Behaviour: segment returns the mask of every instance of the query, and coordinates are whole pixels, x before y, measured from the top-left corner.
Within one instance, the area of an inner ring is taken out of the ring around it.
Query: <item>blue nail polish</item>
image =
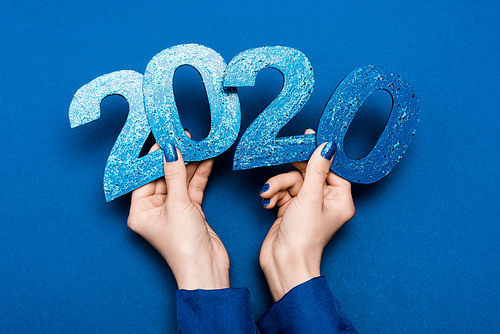
[[[270,199],[264,199],[262,203],[263,207],[264,207],[270,204]]]
[[[178,157],[176,148],[171,144],[167,144],[165,148],[163,149],[166,162],[173,162],[178,160]]]
[[[270,186],[267,182],[260,190],[259,193],[263,193],[267,191],[268,189],[269,191]]]
[[[324,147],[321,152],[321,156],[328,160],[331,160],[336,150],[336,146],[335,143],[331,142],[328,142]]]

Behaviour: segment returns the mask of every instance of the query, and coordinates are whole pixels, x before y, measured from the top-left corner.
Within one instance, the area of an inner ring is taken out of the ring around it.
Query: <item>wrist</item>
[[[186,271],[183,273],[178,274],[174,274],[177,284],[179,290],[183,289],[186,290],[195,290],[199,289],[208,290],[213,290],[229,288],[230,287],[229,276],[229,272],[209,272],[201,270],[194,270],[192,271]]]
[[[286,294],[291,290],[297,286],[308,281],[313,278],[321,276],[319,270],[314,272],[306,271],[300,271],[287,274],[283,275],[277,275],[273,273],[268,272],[267,275],[265,272],[266,279],[274,302],[278,301]]]
[[[318,257],[305,256],[302,254],[293,254],[292,252],[288,252],[286,256],[281,257],[277,256],[271,256],[263,259],[261,254],[260,264],[267,281],[272,297],[275,302],[279,300],[293,288],[315,277],[321,276],[320,269],[321,255]]]
[[[185,245],[178,247],[173,247],[169,249],[163,249],[159,252],[164,258],[171,270],[175,278],[178,289],[191,290],[201,289],[206,290],[224,289],[230,287],[229,274],[230,263],[227,253],[224,248],[212,250],[198,249],[195,247],[187,247]]]

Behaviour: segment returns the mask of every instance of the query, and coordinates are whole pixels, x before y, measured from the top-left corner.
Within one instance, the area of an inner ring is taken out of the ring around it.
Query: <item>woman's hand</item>
[[[335,149],[335,143],[323,143],[314,152],[308,162],[293,163],[298,170],[271,177],[261,190],[260,196],[264,199],[263,206],[268,209],[278,206],[278,215],[262,245],[260,256],[260,265],[266,277],[272,295],[275,301],[279,300],[292,288],[312,278],[320,276],[320,266],[323,250],[337,230],[345,223],[353,217],[355,210],[351,192],[351,186],[349,182],[330,171],[330,167]]]
[[[164,258],[173,272],[179,289],[220,289],[229,287],[229,259],[226,249],[217,235],[207,223],[201,207],[204,192],[213,164],[213,159],[189,163],[186,167],[181,154],[177,149],[172,146],[164,152],[164,169],[165,177],[149,183],[133,191],[128,222],[129,227],[148,241]],[[156,143],[149,152],[161,148]]]

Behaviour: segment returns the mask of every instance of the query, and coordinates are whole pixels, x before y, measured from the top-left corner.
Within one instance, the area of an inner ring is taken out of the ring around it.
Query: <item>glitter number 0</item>
[[[70,124],[72,128],[85,124],[100,118],[100,103],[106,97],[112,95],[119,95],[124,97],[129,104],[129,111],[127,119],[113,147],[106,164],[104,176],[104,190],[106,201],[108,202],[141,186],[163,175],[163,168],[162,151],[158,150],[139,158],[140,151],[151,131],[144,110],[142,87],[143,75],[137,72],[124,70],[115,72],[98,77],[82,87],[76,92],[70,104],[69,113]]]
[[[301,135],[276,138],[278,133],[302,108],[308,100],[314,88],[314,73],[310,63],[303,53],[295,49],[280,46],[251,49],[242,52],[232,59],[227,68],[224,83],[224,87],[231,87],[254,86],[258,72],[264,68],[274,68],[281,72],[284,78],[283,88],[278,96],[253,122],[244,133],[236,149],[233,165],[233,170],[238,170],[282,164],[297,161],[307,160],[316,147],[315,134]]]
[[[317,143],[320,144],[327,141],[334,141],[337,145],[337,151],[330,169],[340,176],[355,183],[373,183],[387,175],[403,156],[414,134],[418,123],[419,109],[419,103],[413,88],[401,77],[384,68],[373,66],[364,66],[353,71],[341,82],[328,101],[320,121],[317,134]],[[344,138],[350,125],[361,105],[375,90],[385,90],[392,96],[393,102],[392,111],[385,127],[375,147],[364,158],[353,160],[346,156],[343,147]]]
[[[166,49],[154,56],[147,66],[144,78],[143,89],[146,111],[153,133],[158,143],[162,148],[171,143],[180,150],[185,161],[199,161],[217,156],[229,148],[237,138],[239,131],[241,117],[239,99],[234,89],[224,90],[222,83],[226,65],[222,57],[215,51],[202,45],[192,44],[185,44]],[[202,141],[191,140],[184,131],[180,120],[173,93],[173,78],[175,70],[182,65],[189,65],[195,68],[200,73],[204,83],[211,111],[211,126],[208,136]]]

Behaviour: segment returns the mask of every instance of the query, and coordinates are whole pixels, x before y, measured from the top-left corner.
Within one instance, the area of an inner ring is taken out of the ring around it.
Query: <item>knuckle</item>
[[[328,175],[328,171],[330,170],[325,170],[325,168],[319,164],[312,164],[310,167],[310,171],[318,175],[324,176],[326,180],[326,176]]]
[[[283,174],[280,174],[276,175],[268,179],[266,183],[271,184],[269,185],[274,184],[279,184],[280,176]]]
[[[303,178],[302,173],[301,173],[298,171],[293,171],[289,172],[289,174],[295,181],[296,182],[297,182]]]
[[[177,167],[172,167],[165,170],[165,179],[168,180],[172,180],[180,178],[183,174],[181,168]]]

